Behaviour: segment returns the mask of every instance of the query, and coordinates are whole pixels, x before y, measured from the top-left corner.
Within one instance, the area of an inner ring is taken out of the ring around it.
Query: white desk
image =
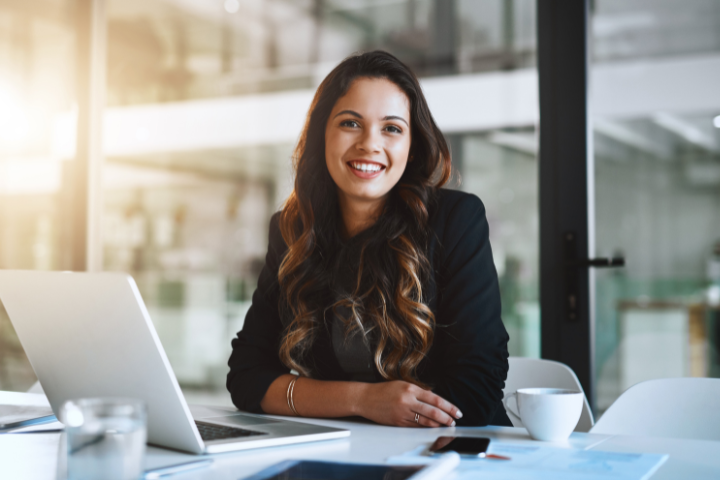
[[[437,436],[459,431],[466,435],[488,436],[497,442],[510,442],[515,444],[538,445],[536,441],[531,440],[524,429],[501,427],[438,429],[412,429],[380,426],[361,422],[312,419],[300,419],[307,422],[352,429],[351,437],[345,439],[252,450],[243,452],[214,455],[214,464],[209,468],[170,477],[173,480],[197,480],[202,479],[237,480],[285,459],[308,459],[372,463],[382,462],[390,456],[397,455],[433,441]],[[569,448],[602,450],[607,451],[669,454],[671,458],[654,474],[653,479],[720,479],[720,442],[683,440],[574,433],[565,446]],[[2,434],[0,438],[0,480],[44,480],[56,478],[59,434],[26,434],[22,435]],[[146,459],[148,467],[191,460],[199,457],[150,447]],[[208,411],[207,407],[192,407],[193,412]],[[231,409],[211,408],[212,411],[228,411]]]

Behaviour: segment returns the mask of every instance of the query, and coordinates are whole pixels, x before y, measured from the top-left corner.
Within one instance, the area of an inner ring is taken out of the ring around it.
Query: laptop
[[[125,397],[141,399],[147,404],[148,444],[199,454],[214,453],[347,437],[351,434],[348,430],[275,419],[243,412],[222,414],[204,418],[193,418],[135,282],[131,276],[121,273],[85,273],[0,270],[0,299],[4,305],[29,360],[56,415],[64,402],[70,399],[89,397]]]

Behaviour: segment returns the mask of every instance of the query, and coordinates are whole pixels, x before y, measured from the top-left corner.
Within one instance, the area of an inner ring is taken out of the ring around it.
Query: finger
[[[417,412],[422,416],[434,421],[435,422],[444,426],[455,426],[455,420],[449,414],[438,408],[423,402],[419,401],[412,409]]]
[[[427,418],[420,415],[417,422],[415,421],[414,417],[411,419],[407,419],[403,420],[403,426],[414,428],[432,428],[445,427],[445,425],[442,425],[432,420]]]
[[[442,427],[446,427],[446,425],[442,424],[439,423],[433,420],[422,415],[421,415],[418,420],[418,424],[424,427],[435,428]]]
[[[451,403],[439,396],[427,390],[424,390],[416,397],[421,401],[428,404],[440,409],[448,414],[454,418],[460,418],[462,415],[457,407]]]
[[[423,428],[423,427],[419,422],[415,422],[414,419],[401,419],[397,426],[407,427],[412,428]]]
[[[418,400],[442,410],[452,417],[457,419],[462,417],[462,414],[458,408],[443,398],[427,390],[422,390],[417,396]]]
[[[413,423],[411,424],[415,424],[412,426],[418,427],[422,426],[419,422],[421,416],[420,414],[412,410],[408,412],[408,414],[413,416],[408,419],[406,418],[407,421]]]

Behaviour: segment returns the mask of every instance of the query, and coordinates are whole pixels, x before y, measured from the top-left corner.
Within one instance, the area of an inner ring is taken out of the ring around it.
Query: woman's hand
[[[405,381],[391,381],[365,385],[358,399],[357,406],[358,414],[379,424],[408,427],[442,427],[455,425],[455,419],[462,418],[462,413],[454,405],[437,395]],[[415,419],[417,414],[419,414],[417,423]]]

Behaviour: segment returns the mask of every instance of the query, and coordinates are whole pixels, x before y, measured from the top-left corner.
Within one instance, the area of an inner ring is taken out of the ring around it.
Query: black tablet
[[[421,465],[415,466],[398,466],[357,464],[333,462],[289,460],[272,466],[256,474],[246,478],[245,480],[406,480],[425,467]]]

